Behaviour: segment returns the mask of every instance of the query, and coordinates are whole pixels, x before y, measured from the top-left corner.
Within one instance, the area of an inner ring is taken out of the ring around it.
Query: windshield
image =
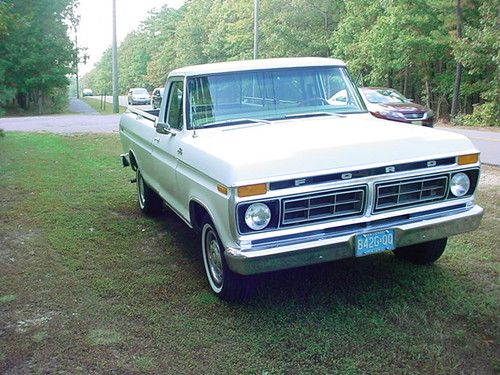
[[[220,126],[262,120],[273,120],[318,113],[318,115],[352,113],[364,112],[365,108],[345,69],[341,67],[319,67],[309,68],[275,69],[217,74],[188,78],[188,128],[202,128],[206,126]]]
[[[148,91],[145,89],[136,89],[132,90],[132,92],[134,95],[148,95]]]
[[[368,102],[375,104],[392,103],[403,103],[408,102],[407,98],[406,98],[401,94],[395,90],[391,89],[362,89],[365,96]]]

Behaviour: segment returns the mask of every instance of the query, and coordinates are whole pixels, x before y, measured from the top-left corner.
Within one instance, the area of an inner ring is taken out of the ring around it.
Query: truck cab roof
[[[168,76],[196,76],[200,75],[222,73],[242,71],[250,71],[268,69],[293,68],[308,67],[333,66],[345,66],[346,64],[342,61],[337,59],[314,57],[299,57],[297,58],[283,58],[263,59],[225,62],[196,65],[189,66],[177,69],[172,71]]]

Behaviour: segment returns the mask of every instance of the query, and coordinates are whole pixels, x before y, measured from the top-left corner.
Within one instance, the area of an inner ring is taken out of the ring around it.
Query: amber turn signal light
[[[265,194],[267,191],[267,185],[264,183],[260,184],[242,186],[237,188],[238,193],[238,197],[244,197],[258,195]]]
[[[219,184],[217,184],[217,190],[221,193],[225,195],[227,195],[228,191],[228,188],[226,186]]]
[[[479,154],[475,153],[477,154],[472,154],[462,155],[458,156],[457,160],[457,164],[460,165],[464,165],[477,163],[479,159]]]

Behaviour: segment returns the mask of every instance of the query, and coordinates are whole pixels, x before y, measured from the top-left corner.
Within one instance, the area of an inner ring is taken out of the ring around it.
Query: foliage
[[[73,72],[76,51],[73,44],[68,35],[68,24],[74,17],[73,12],[76,5],[76,0],[40,0],[35,2],[27,0],[5,0],[0,5],[0,93],[0,105],[16,96],[19,105],[25,109],[32,105],[37,105],[39,112],[61,107],[59,95],[67,95],[62,89],[69,84],[66,75]]]
[[[294,56],[330,56],[344,59],[361,85],[390,85],[410,97],[431,107],[442,118],[448,117],[455,76],[455,67],[459,60],[464,66],[461,85],[460,108],[462,114],[469,114],[486,103],[495,103],[478,118],[483,122],[486,111],[498,120],[499,52],[498,0],[461,0],[464,29],[464,38],[457,38],[456,0],[416,0],[409,2],[389,0],[274,0],[260,2],[259,31],[259,58]],[[178,10],[166,7],[151,13],[138,29],[130,34],[119,47],[119,78],[122,94],[130,87],[141,86],[151,89],[163,85],[169,71],[186,65],[253,58],[253,2],[242,0],[189,0]],[[103,87],[110,84],[110,55],[108,50],[94,69],[85,77],[86,87]]]
[[[6,81],[6,68],[7,62],[4,55],[5,51],[5,46],[0,42],[0,115],[1,117],[4,113],[2,106],[5,106],[10,100],[14,98],[15,93],[15,89],[9,86]],[[0,3],[0,40],[1,41],[6,39],[9,35],[11,30],[14,26],[15,18],[9,11],[12,5],[5,3]]]
[[[462,117],[461,123],[467,125],[475,125],[479,124],[495,126],[500,126],[500,17],[499,13],[500,1],[485,1],[479,8],[479,21],[477,25],[471,25],[466,27],[464,31],[465,36],[462,40],[457,49],[457,53],[464,65],[475,78],[476,85],[481,97],[482,101],[479,105],[475,106],[473,114]]]

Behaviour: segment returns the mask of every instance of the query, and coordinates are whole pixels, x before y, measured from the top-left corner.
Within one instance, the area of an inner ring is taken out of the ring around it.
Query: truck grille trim
[[[314,176],[271,182],[269,186],[270,190],[277,190],[297,187],[298,186],[303,186],[327,183],[364,178],[375,176],[382,176],[388,174],[387,169],[391,167],[392,173],[411,171],[421,169],[425,170],[430,168],[453,165],[457,162],[455,157],[447,157],[438,159],[398,164],[366,169],[350,171],[348,170],[341,172],[324,175]]]
[[[376,194],[374,212],[377,212],[405,207],[418,205],[426,203],[444,200],[447,194],[448,179],[448,175],[439,175],[441,176],[424,177],[416,179],[409,179],[392,182],[380,183],[375,185]]]
[[[325,221],[337,218],[341,218],[357,216],[363,214],[365,205],[366,187],[356,187],[358,188],[345,189],[316,194],[311,194],[293,198],[285,198],[282,203],[281,226],[295,225],[319,221]]]

